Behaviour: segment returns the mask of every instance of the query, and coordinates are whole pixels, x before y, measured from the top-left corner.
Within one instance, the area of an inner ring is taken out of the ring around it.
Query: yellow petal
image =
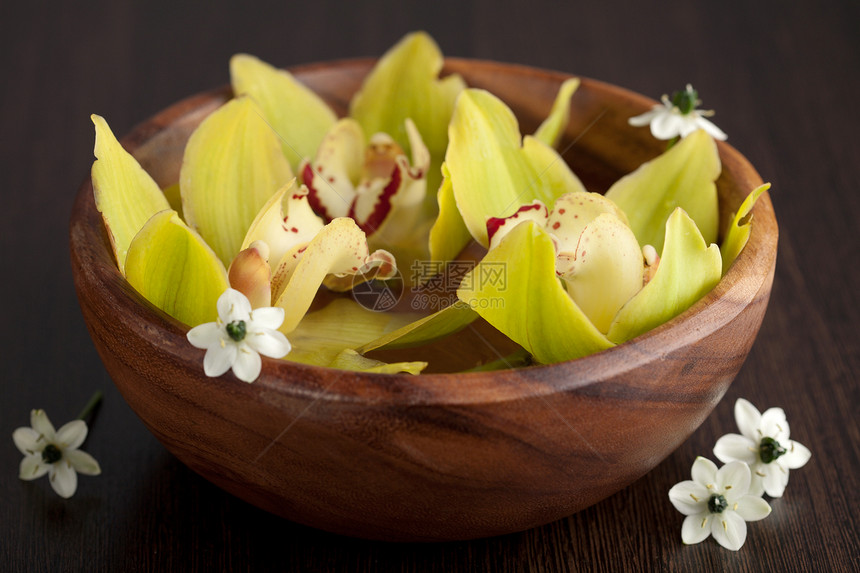
[[[464,279],[457,296],[497,329],[525,348],[541,363],[551,363],[576,359],[614,346],[589,320],[569,296],[556,278],[555,265],[555,249],[551,237],[533,221],[527,221],[515,227]]]
[[[94,195],[96,206],[102,215],[120,272],[125,273],[125,264],[129,245],[134,237],[154,214],[170,208],[167,200],[158,185],[130,154],[119,143],[103,118],[92,114],[91,119],[95,126],[95,161],[92,167],[92,176]]]
[[[630,228],[612,214],[605,213],[598,216],[584,228],[573,253],[569,253],[570,265],[563,277],[568,293],[600,332],[607,332],[619,309],[642,288],[644,267],[642,252]]]
[[[239,251],[248,228],[260,210],[274,193],[292,178],[290,166],[281,151],[277,136],[265,122],[257,105],[249,98],[243,97],[229,101],[206,118],[191,136],[186,147],[180,174],[180,189],[186,222],[205,239],[225,264],[229,263]]]
[[[704,131],[699,130],[686,137],[657,158],[640,166],[637,170],[619,180],[607,191],[606,196],[617,204],[627,215],[631,227],[641,245],[650,244],[660,253],[663,247],[666,221],[677,206],[683,208],[696,223],[707,243],[716,242],[719,221],[718,202],[715,182],[720,173],[721,165],[715,141]]]
[[[750,213],[759,196],[770,188],[770,183],[765,183],[754,190],[745,198],[738,211],[734,216],[721,247],[721,251],[723,263],[722,270],[723,274],[727,273],[729,268],[745,246],[749,238],[751,232],[752,216]]]
[[[232,262],[228,270],[228,279],[231,287],[245,295],[253,308],[267,307],[271,306],[271,269],[268,261],[269,257],[269,249],[264,241],[255,241],[247,248],[242,250]]]
[[[322,99],[292,76],[289,72],[277,69],[253,56],[238,53],[230,59],[230,71],[233,90],[236,95],[248,94],[258,103],[267,122],[277,134],[284,153],[294,171],[302,159],[313,156],[327,131],[336,121],[336,115]]]
[[[207,244],[181,221],[175,211],[167,210],[154,214],[130,243],[126,265],[126,279],[137,291],[154,305],[178,320],[192,327],[202,323],[215,321],[218,317],[217,300],[228,287],[227,273],[224,266]]]
[[[602,214],[611,214],[627,226],[627,216],[614,203],[598,193],[570,193],[558,198],[553,209],[548,218],[545,227],[556,240],[558,252],[575,253],[582,233],[586,226]],[[556,268],[560,274],[566,273],[569,269],[559,261]]]
[[[430,343],[460,331],[476,319],[478,315],[465,303],[459,301],[431,315],[407,324],[400,328],[375,339],[357,348],[357,352],[364,353],[374,350],[387,350],[407,348]]]
[[[549,115],[535,132],[534,137],[549,146],[556,147],[569,121],[570,115],[570,102],[573,94],[580,85],[580,80],[577,78],[569,78],[562,83]]]
[[[655,276],[619,311],[607,335],[612,342],[621,343],[664,323],[681,313],[710,291],[719,282],[721,275],[722,261],[719,249],[715,244],[707,245],[694,221],[680,208],[676,208],[667,222],[665,234],[665,244]]]
[[[471,239],[471,235],[463,220],[457,208],[449,173],[447,168],[447,164],[443,163],[441,168],[443,176],[443,180],[437,194],[439,213],[430,231],[429,242],[430,260],[447,262],[455,259]]]
[[[483,246],[488,246],[486,222],[490,217],[503,218],[515,213],[519,207],[538,199],[548,207],[553,205],[556,198],[568,192],[581,190],[581,186],[564,161],[552,148],[531,137],[522,145],[517,121],[513,113],[500,99],[483,90],[467,89],[459,97],[449,130],[450,142],[446,156],[453,191],[459,211],[472,236]]]
[[[407,362],[387,363],[365,357],[351,349],[345,349],[337,355],[337,356],[328,366],[332,368],[355,371],[389,374],[395,374],[403,372],[416,375],[429,365],[425,362]]]

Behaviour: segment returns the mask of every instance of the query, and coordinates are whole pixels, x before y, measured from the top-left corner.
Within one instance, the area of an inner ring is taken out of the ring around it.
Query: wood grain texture
[[[352,536],[398,541],[439,541],[477,538],[520,531],[575,513],[633,482],[659,463],[694,431],[721,398],[744,361],[762,321],[772,284],[778,231],[771,204],[766,196],[754,209],[755,222],[749,244],[716,289],[687,312],[654,331],[602,354],[561,364],[502,372],[414,376],[358,374],[265,359],[261,377],[250,386],[229,375],[218,380],[206,379],[201,367],[203,353],[187,344],[184,327],[153,308],[128,286],[115,267],[89,184],[82,185],[71,220],[72,268],[84,318],[107,370],[131,406],[157,438],[184,463],[220,487],[264,509],[305,524]],[[572,101],[573,124],[561,142],[573,164],[596,166],[584,173],[604,171],[617,179],[634,166],[659,154],[663,143],[627,125],[627,118],[649,108],[651,100],[593,80],[585,80]],[[162,186],[174,184],[182,146],[191,129],[227,95],[221,90],[183,101],[138,127],[124,142],[156,176]],[[461,74],[469,85],[486,88],[509,102],[523,124],[538,123],[547,113],[565,75],[490,62],[451,59],[444,70]],[[372,62],[361,60],[293,68],[293,74],[341,108],[355,92]],[[762,181],[750,164],[728,145],[719,144],[724,166],[718,190],[728,213]],[[603,190],[600,178],[583,176],[586,187]]]
[[[155,0],[137,5],[123,1],[76,4],[3,3],[0,7],[0,71],[6,80],[0,98],[0,159],[4,220],[0,241],[5,281],[0,281],[6,327],[0,330],[3,358],[0,411],[3,432],[27,423],[29,409],[42,406],[59,425],[75,415],[96,387],[107,394],[84,447],[102,463],[102,476],[81,478],[76,496],[64,502],[43,481],[23,482],[17,479],[18,452],[9,441],[0,451],[0,570],[7,571],[693,571],[855,571],[860,569],[860,429],[857,422],[860,362],[860,266],[852,263],[860,236],[856,223],[860,216],[859,107],[850,103],[860,92],[860,5],[844,0],[818,5],[774,1],[665,4],[606,1],[598,3],[419,2],[342,4],[326,0],[252,7],[213,0],[206,7]],[[656,98],[691,81],[731,140],[769,182],[780,226],[779,253],[770,303],[758,337],[742,370],[712,414],[674,453],[631,486],[576,514],[524,532],[471,541],[436,544],[389,544],[327,534],[266,513],[210,484],[168,453],[131,410],[108,377],[84,325],[72,283],[68,244],[68,220],[74,196],[92,161],[92,112],[105,116],[117,133],[128,133],[134,124],[184,97],[226,83],[228,56],[242,50],[283,66],[349,57],[378,55],[407,30],[422,28],[431,32],[448,55],[509,61],[602,79]],[[792,473],[789,487],[768,519],[750,525],[748,541],[739,553],[727,552],[711,540],[687,548],[680,543],[681,515],[667,502],[666,491],[687,477],[695,455],[710,456],[715,439],[734,429],[732,406],[741,395],[762,408],[783,406],[791,422],[792,436],[812,449],[811,463]]]

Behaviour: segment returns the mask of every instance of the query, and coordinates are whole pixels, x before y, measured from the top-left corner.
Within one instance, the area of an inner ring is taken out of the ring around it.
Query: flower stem
[[[89,401],[81,412],[76,419],[84,420],[91,414],[98,405],[102,399],[103,395],[102,391],[98,390],[92,395]]]

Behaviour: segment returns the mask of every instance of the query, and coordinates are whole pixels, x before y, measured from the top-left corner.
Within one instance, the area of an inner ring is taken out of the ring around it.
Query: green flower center
[[[729,506],[724,496],[720,494],[712,494],[709,499],[708,504],[708,508],[711,513],[721,513]]]
[[[42,458],[45,463],[52,464],[57,462],[62,459],[62,452],[59,448],[52,444],[48,444],[42,451]]]
[[[246,323],[240,320],[238,321],[234,321],[226,325],[226,330],[231,339],[238,342],[244,339],[246,335]]]
[[[678,108],[682,115],[687,115],[695,108],[698,98],[697,90],[685,90],[674,92],[672,98],[672,104]]]
[[[775,440],[769,437],[765,437],[761,441],[759,450],[761,459],[766,465],[774,461],[787,452],[788,451]]]

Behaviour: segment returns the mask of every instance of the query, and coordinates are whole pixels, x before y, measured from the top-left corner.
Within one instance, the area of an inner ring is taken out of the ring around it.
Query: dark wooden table
[[[136,4],[113,1],[26,7],[5,1],[0,8],[0,102],[2,228],[0,435],[0,565],[1,571],[247,571],[284,570],[520,571],[619,570],[860,571],[860,438],[857,421],[860,410],[860,298],[860,233],[860,4],[853,0],[827,2],[730,1],[644,4],[611,0],[589,3],[412,2],[285,2],[251,10],[236,3],[210,2],[197,6],[160,1]],[[71,281],[67,234],[71,200],[92,162],[93,134],[89,113],[103,114],[118,134],[177,99],[227,82],[228,56],[242,50],[283,66],[336,58],[379,55],[407,30],[428,29],[448,55],[512,61],[606,80],[655,97],[693,83],[735,145],[773,185],[772,195],[781,227],[778,265],[769,311],[749,359],[717,410],[683,446],[639,482],[581,513],[534,530],[491,539],[431,545],[398,545],[344,538],[290,523],[250,506],[207,483],[168,454],[128,408],[103,369],[84,327]],[[686,478],[696,455],[710,456],[716,438],[734,429],[732,409],[736,397],[745,397],[761,408],[780,405],[788,412],[793,438],[810,447],[814,456],[806,467],[792,472],[786,496],[772,501],[773,515],[750,526],[746,544],[738,554],[722,549],[711,539],[690,548],[680,542],[681,515],[668,503],[668,488]],[[44,407],[57,425],[73,418],[96,388],[106,395],[84,449],[101,461],[103,475],[81,478],[77,495],[66,501],[54,494],[45,479],[25,483],[16,477],[20,456],[10,440],[13,429],[28,423],[30,408]]]

